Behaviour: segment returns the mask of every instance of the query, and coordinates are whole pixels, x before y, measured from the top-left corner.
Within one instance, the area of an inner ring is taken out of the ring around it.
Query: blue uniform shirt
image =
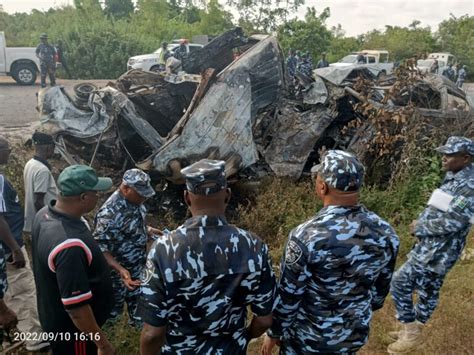
[[[268,315],[272,312],[275,289],[275,280],[268,254],[268,248],[260,239],[248,232],[227,223],[224,217],[199,216],[188,219],[182,226],[169,234],[159,237],[150,251],[145,271],[142,278],[142,298],[139,305],[139,312],[144,322],[156,327],[167,326],[166,344],[161,353],[174,354],[245,354],[247,345],[246,327],[247,313],[247,305],[257,317]]]
[[[16,191],[8,180],[0,173],[0,213],[5,219],[13,236],[21,248],[24,244],[22,234],[24,223],[24,218],[23,209],[21,205]],[[11,253],[10,249],[2,242],[5,254]]]
[[[104,252],[109,252],[117,261],[121,265],[128,270],[137,267],[144,267],[146,260],[146,251],[147,235],[145,219],[146,213],[146,209],[144,205],[134,205],[127,201],[123,195],[117,190],[111,195],[98,211],[95,218],[95,227],[94,236],[100,248]]]
[[[459,257],[465,245],[467,235],[470,229],[474,213],[474,164],[472,164],[457,173],[448,172],[440,188],[440,189],[454,197],[450,203],[448,210],[444,212],[437,208],[432,206],[427,206],[425,210],[419,216],[418,221],[415,227],[415,235],[418,237],[419,241],[408,255],[410,261],[417,264],[430,271],[440,274],[446,274],[455,263]]]
[[[353,352],[361,348],[367,341],[372,311],[381,308],[388,292],[398,250],[399,239],[392,227],[378,216],[361,205],[351,207],[329,206],[324,208],[314,217],[290,232],[289,237],[281,267],[282,274],[278,289],[278,299],[274,312],[273,324],[268,334],[282,340],[281,351],[285,354],[299,354]]]

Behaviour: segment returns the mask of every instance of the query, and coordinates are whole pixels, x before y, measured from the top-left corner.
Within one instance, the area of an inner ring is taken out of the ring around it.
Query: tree
[[[433,51],[436,47],[436,43],[429,27],[418,27],[419,21],[414,20],[410,26],[410,28],[406,27],[392,26],[386,26],[385,31],[373,30],[361,36],[361,39],[364,49],[385,49],[389,51],[393,59],[400,60],[413,57],[416,55],[421,56]]]
[[[305,52],[309,52],[313,58],[317,58],[320,54],[328,49],[330,45],[332,37],[331,31],[326,26],[325,21],[330,15],[329,8],[324,9],[322,13],[318,16],[314,7],[308,8],[304,20],[293,19],[280,26],[278,29],[278,38],[285,51],[291,48],[295,50],[302,50]]]
[[[270,33],[276,31],[278,27],[288,21],[289,16],[297,11],[305,2],[305,0],[227,0],[227,4],[237,10],[239,19],[238,21],[239,25],[248,33],[260,32],[261,33]]]
[[[101,8],[99,0],[74,0],[74,6],[78,9],[88,10],[92,8],[98,9],[102,9]]]
[[[439,25],[436,37],[443,51],[447,51],[455,55],[461,63],[466,65],[468,68],[468,73],[470,78],[474,77],[474,48],[473,44],[474,32],[474,16],[465,15],[460,17],[456,17],[451,14],[450,18],[444,21]]]
[[[105,6],[104,11],[107,15],[117,19],[129,17],[134,10],[134,6],[132,0],[105,0]]]

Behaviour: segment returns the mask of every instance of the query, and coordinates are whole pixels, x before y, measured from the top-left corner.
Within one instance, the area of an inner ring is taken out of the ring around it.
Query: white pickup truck
[[[385,50],[363,50],[361,51],[352,53],[342,58],[342,59],[335,63],[330,64],[330,66],[337,67],[344,67],[356,65],[364,65],[372,69],[378,73],[386,75],[387,74],[391,74],[393,70],[394,64],[389,61],[389,52]]]
[[[0,32],[0,75],[5,75],[12,76],[17,83],[21,85],[31,85],[35,83],[40,64],[35,52],[36,48],[30,47],[7,47],[4,32]]]

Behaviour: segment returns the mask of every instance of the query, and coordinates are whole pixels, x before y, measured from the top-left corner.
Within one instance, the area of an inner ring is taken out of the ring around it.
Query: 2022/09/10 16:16
[[[44,332],[40,333],[22,332],[15,332],[13,341],[72,341],[100,341],[100,333],[85,333],[55,332]]]

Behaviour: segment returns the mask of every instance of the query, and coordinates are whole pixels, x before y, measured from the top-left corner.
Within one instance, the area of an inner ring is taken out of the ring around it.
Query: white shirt
[[[32,158],[26,163],[24,170],[25,200],[25,217],[24,232],[31,232],[32,226],[36,213],[38,212],[35,207],[34,200],[34,193],[45,193],[44,201],[45,205],[49,205],[50,201],[56,198],[58,192],[56,184],[51,172],[48,167],[38,160]]]

